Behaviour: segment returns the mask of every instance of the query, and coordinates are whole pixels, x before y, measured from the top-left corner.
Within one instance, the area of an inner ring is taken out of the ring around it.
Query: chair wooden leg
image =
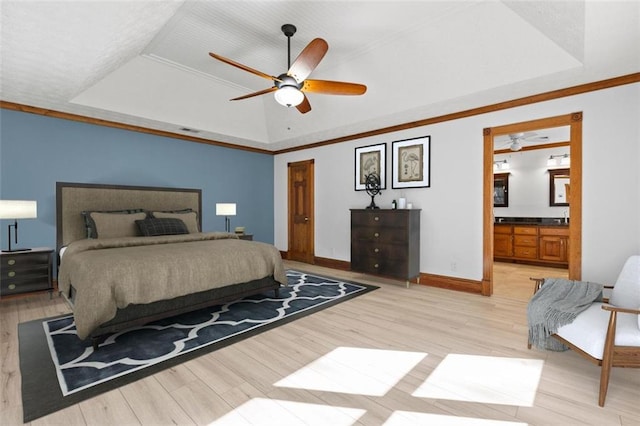
[[[617,312],[612,311],[610,316],[604,348],[601,370],[599,397],[598,403],[600,407],[604,407],[609,381],[611,369],[613,361],[613,351],[615,343],[615,337],[617,317]]]

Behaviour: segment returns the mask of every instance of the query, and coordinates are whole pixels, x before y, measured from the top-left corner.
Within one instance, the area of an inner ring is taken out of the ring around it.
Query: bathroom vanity
[[[494,225],[494,260],[498,261],[550,266],[568,268],[569,240],[569,226],[565,218],[496,218]]]

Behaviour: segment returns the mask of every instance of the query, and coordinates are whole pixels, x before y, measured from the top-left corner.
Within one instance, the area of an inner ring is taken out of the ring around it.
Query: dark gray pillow
[[[182,220],[174,218],[147,218],[147,219],[135,221],[140,231],[143,236],[152,236],[171,235],[188,234],[189,232],[186,225]]]

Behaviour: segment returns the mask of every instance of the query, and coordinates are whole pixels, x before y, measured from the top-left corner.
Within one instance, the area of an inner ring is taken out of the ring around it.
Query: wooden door
[[[288,259],[313,264],[314,258],[314,160],[288,163]]]

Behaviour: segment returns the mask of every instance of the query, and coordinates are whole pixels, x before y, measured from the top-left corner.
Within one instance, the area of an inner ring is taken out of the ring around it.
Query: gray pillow
[[[114,212],[82,212],[85,218],[85,222],[87,226],[87,234],[88,238],[113,238],[135,236],[140,236],[139,231],[135,221],[147,218],[147,213],[142,210],[135,212],[124,212],[120,211]]]
[[[196,233],[200,232],[200,228],[198,224],[198,216],[197,212],[191,209],[181,209],[183,210],[161,211],[154,211],[150,212],[151,217],[158,218],[173,218],[182,220],[185,224],[190,234],[191,233]]]

